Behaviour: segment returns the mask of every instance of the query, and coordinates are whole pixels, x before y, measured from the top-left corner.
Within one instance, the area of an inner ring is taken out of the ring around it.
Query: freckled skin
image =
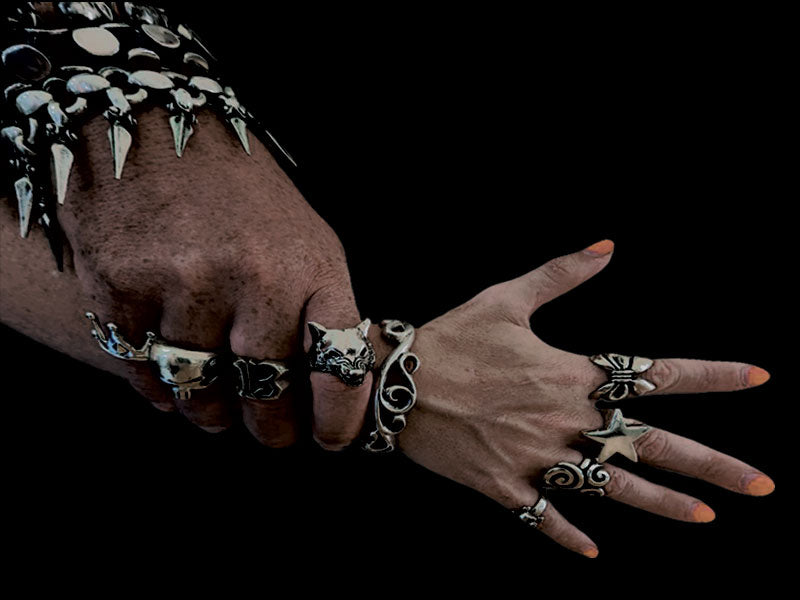
[[[600,249],[599,255],[579,252],[553,259],[525,276],[488,288],[469,301],[417,329],[413,350],[422,362],[414,377],[418,392],[417,405],[407,416],[407,427],[398,437],[399,448],[411,459],[429,469],[483,493],[509,509],[535,505],[540,496],[543,473],[561,460],[579,464],[583,456],[596,457],[600,447],[580,433],[606,427],[606,416],[597,409],[588,394],[608,379],[606,373],[583,356],[557,349],[541,341],[530,328],[530,316],[540,306],[566,292],[598,273],[607,263],[614,244],[606,240],[589,248]],[[634,442],[641,462],[702,479],[735,492],[756,495],[769,493],[775,488],[773,481],[753,467],[689,439],[653,427]],[[689,393],[742,390],[753,367],[744,363],[682,359],[658,359],[646,376],[658,387],[653,393]],[[617,466],[604,464],[611,477],[605,490],[609,498],[671,518],[694,523],[713,521],[713,509],[693,497],[653,484]],[[564,546],[593,559],[599,552],[593,541],[562,517],[550,501],[541,531]]]
[[[336,235],[308,204],[263,145],[251,136],[252,157],[245,154],[233,133],[211,111],[200,111],[194,133],[182,158],[176,156],[165,110],[156,107],[138,116],[139,125],[120,180],[115,180],[107,137],[108,124],[101,116],[84,125],[66,200],[57,213],[66,237],[64,273],[57,273],[42,230],[35,224],[27,240],[19,239],[15,201],[0,201],[0,318],[6,324],[43,343],[97,367],[126,377],[157,404],[169,404],[171,398],[160,391],[163,384],[153,385],[147,365],[126,363],[101,353],[90,335],[84,311],[95,311],[102,322],[114,321],[129,340],[141,345],[146,330],[155,331],[171,343],[192,349],[231,349],[240,355],[283,359],[301,352],[303,341],[301,323],[307,300],[322,290],[335,289],[332,309],[348,314],[356,312],[344,254]],[[228,419],[216,413],[197,423],[202,426],[217,418]],[[273,418],[276,424],[291,417],[288,413]],[[294,441],[293,433],[279,445]]]
[[[204,110],[183,159],[177,159],[163,109],[139,115],[140,125],[120,182],[113,179],[104,119],[98,118],[85,127],[65,207],[58,209],[67,240],[64,273],[57,272],[42,232],[35,225],[28,240],[19,240],[16,210],[7,199],[0,200],[0,320],[35,339],[87,363],[125,377],[158,406],[167,409],[173,400],[145,365],[114,360],[98,350],[82,313],[94,309],[103,321],[114,319],[130,341],[140,344],[147,329],[158,331],[172,343],[199,348],[231,348],[237,353],[260,357],[286,357],[301,350],[303,307],[323,296],[328,327],[349,327],[360,320],[352,296],[343,252],[333,231],[312,211],[266,150],[252,138],[253,157],[244,155],[235,137],[217,119]],[[415,376],[419,401],[399,439],[400,449],[419,464],[480,491],[509,508],[536,503],[535,482],[545,469],[560,460],[578,461],[587,445],[578,432],[603,426],[603,418],[586,396],[607,377],[582,357],[547,346],[530,331],[525,302],[539,305],[554,297],[554,282],[565,292],[602,269],[607,262],[577,254],[555,260],[546,277],[526,277],[521,288],[517,280],[493,288],[418,329],[414,350],[423,363]],[[731,490],[757,495],[771,494],[775,483],[752,467],[685,438],[655,429],[637,445],[643,462],[701,478]],[[655,364],[650,374],[662,394],[733,390],[766,382],[770,375],[747,364],[667,359]],[[673,518],[695,522],[713,520],[713,510],[693,498],[646,482],[610,465],[610,497]],[[315,435],[327,448],[343,447],[360,428],[364,404],[342,402],[345,391],[324,374],[312,373],[312,385],[331,393],[314,396]],[[289,393],[268,408],[242,403],[244,418],[254,435],[268,445],[289,445],[297,435]],[[559,515],[551,503],[546,510],[542,532],[569,548],[592,558],[599,552],[593,542]],[[224,410],[231,398],[217,391],[195,394],[210,410],[179,406],[195,423],[209,430],[224,429],[230,417]],[[390,351],[374,326],[370,332],[380,363]],[[606,239],[589,247],[602,253],[614,248]],[[35,3],[43,14],[54,10],[53,3]]]

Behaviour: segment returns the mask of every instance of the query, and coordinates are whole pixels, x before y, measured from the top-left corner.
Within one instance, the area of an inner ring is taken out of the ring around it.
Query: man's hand
[[[297,393],[303,390],[302,352],[304,323],[310,319],[332,327],[350,327],[361,321],[352,293],[344,252],[335,233],[313,210],[264,147],[251,136],[252,156],[246,155],[230,130],[208,110],[199,112],[197,127],[182,158],[176,156],[166,112],[158,108],[137,116],[140,123],[120,181],[114,178],[105,120],[97,117],[83,128],[84,146],[78,148],[66,201],[58,213],[68,243],[63,274],[56,271],[41,230],[35,226],[27,240],[19,239],[16,212],[6,200],[2,204],[2,240],[0,309],[3,322],[44,343],[77,358],[127,378],[135,388],[161,410],[180,410],[190,421],[209,431],[225,430],[241,412],[248,429],[262,442],[271,446],[289,446],[299,434],[296,413]],[[169,386],[158,380],[151,364],[124,362],[101,352],[83,315],[86,311],[95,312],[102,323],[113,321],[131,342],[140,346],[148,329],[172,345],[189,349],[227,351],[256,359],[292,360],[294,382],[277,401],[239,400],[231,386],[219,383],[193,393],[188,401],[175,400]],[[372,378],[356,389],[347,388],[330,375],[314,374],[312,381],[316,402],[333,416],[315,424],[315,436],[324,447],[341,448],[360,431]],[[334,393],[338,404],[326,402]]]

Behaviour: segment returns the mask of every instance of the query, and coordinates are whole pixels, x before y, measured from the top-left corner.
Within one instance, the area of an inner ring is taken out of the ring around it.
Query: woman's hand
[[[304,323],[310,319],[331,327],[350,327],[361,321],[353,298],[345,256],[337,236],[313,210],[264,147],[251,136],[252,157],[245,154],[233,133],[209,111],[198,112],[199,122],[182,158],[176,156],[167,113],[160,108],[140,115],[135,144],[129,153],[121,180],[115,180],[107,135],[108,123],[99,116],[85,126],[65,203],[57,213],[68,242],[63,273],[56,272],[41,230],[35,226],[27,240],[19,239],[16,211],[4,199],[0,221],[2,232],[0,314],[4,323],[71,356],[127,378],[135,388],[161,410],[179,409],[190,421],[211,432],[228,428],[240,410],[247,427],[262,443],[286,447],[296,439],[298,426],[293,402],[304,368],[293,358],[302,354]],[[94,311],[102,323],[114,322],[126,340],[140,347],[148,330],[174,346],[191,349],[229,352],[258,359],[292,360],[295,381],[277,401],[239,400],[232,386],[219,383],[192,393],[190,400],[175,399],[169,387],[158,379],[151,363],[121,361],[102,352],[91,335],[84,313]],[[314,373],[311,380],[315,398],[315,435],[324,447],[341,448],[358,434],[368,399],[371,376],[358,388],[348,388],[331,375]]]
[[[595,275],[608,264],[614,244],[606,239],[580,252],[556,258],[524,276],[488,288],[468,302],[419,328],[413,350],[423,365],[415,375],[419,398],[398,443],[408,457],[433,471],[475,489],[511,509],[534,505],[541,494],[542,474],[561,460],[579,464],[583,456],[597,457],[601,446],[584,438],[580,432],[603,429],[607,422],[588,395],[609,378],[586,357],[548,346],[531,332],[529,319],[536,309]],[[690,475],[739,493],[766,495],[775,487],[770,479],[752,466],[675,434],[653,428],[633,442],[642,463]],[[769,374],[757,367],[743,363],[659,358],[643,376],[658,387],[651,393],[692,393],[743,389],[765,382]],[[611,477],[604,489],[608,497],[664,516],[685,521],[706,522],[715,518],[712,510],[698,499],[651,483],[619,467],[604,465]],[[552,504],[547,505],[541,530],[563,546],[590,557],[597,556],[597,546],[559,514]]]

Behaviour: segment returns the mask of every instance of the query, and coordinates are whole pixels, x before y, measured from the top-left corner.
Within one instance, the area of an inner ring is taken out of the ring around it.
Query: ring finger
[[[710,507],[698,499],[662,486],[654,484],[625,470],[606,463],[603,468],[610,474],[610,479],[603,489],[608,497],[624,503],[665,517],[688,522],[711,522],[715,517],[715,513]]]
[[[166,303],[161,323],[161,337],[170,344],[189,350],[197,350],[210,351],[227,346],[225,326],[226,320],[212,310],[200,311],[189,302],[181,303]],[[190,422],[211,433],[221,432],[229,427],[233,421],[230,388],[224,378],[220,378],[207,388],[192,390],[188,397],[175,395],[174,400],[175,406]],[[172,393],[166,383],[159,382],[162,387],[162,395]]]

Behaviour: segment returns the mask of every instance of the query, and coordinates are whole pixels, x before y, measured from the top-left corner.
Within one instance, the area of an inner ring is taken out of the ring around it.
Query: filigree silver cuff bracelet
[[[374,391],[373,404],[375,427],[363,448],[367,451],[375,453],[391,452],[396,446],[396,436],[402,432],[406,425],[406,414],[410,412],[416,403],[417,391],[412,375],[420,367],[420,360],[410,349],[415,337],[415,328],[408,323],[397,320],[386,320],[381,323],[383,337],[397,346],[381,365],[378,381]]]

